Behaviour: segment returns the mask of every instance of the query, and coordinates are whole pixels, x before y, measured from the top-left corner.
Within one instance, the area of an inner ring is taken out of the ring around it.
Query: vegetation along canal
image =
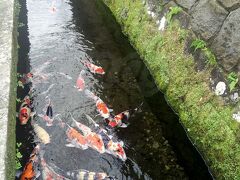
[[[17,121],[17,148],[18,152],[16,169],[19,169],[16,178],[21,179],[30,177],[40,179],[86,179],[92,176],[98,177],[98,179],[106,173],[108,179],[212,179],[204,162],[187,137],[175,114],[168,105],[163,96],[157,89],[151,76],[140,58],[124,36],[108,10],[100,1],[90,0],[74,0],[70,1],[64,0],[20,0],[21,8],[19,19],[19,34],[18,93],[18,103],[17,108],[20,112]],[[116,115],[122,113],[123,122],[116,121]],[[110,113],[110,118],[103,102],[108,106]],[[131,117],[126,120],[129,112]],[[28,116],[34,116],[28,120]],[[115,128],[116,122],[120,122]]]

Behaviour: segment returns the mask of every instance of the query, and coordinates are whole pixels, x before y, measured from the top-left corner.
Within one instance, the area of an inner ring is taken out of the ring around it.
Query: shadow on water
[[[22,6],[19,20],[26,25],[19,29],[19,54],[18,73],[26,73],[40,67],[46,60],[53,59],[45,73],[63,72],[71,76],[75,79],[79,73],[79,69],[84,68],[80,65],[79,60],[89,56],[97,64],[103,66],[106,71],[106,75],[102,77],[88,75],[85,80],[89,83],[88,88],[92,90],[98,95],[117,113],[127,109],[133,109],[137,107],[143,102],[140,110],[132,115],[129,127],[117,130],[118,139],[123,140],[128,158],[125,162],[106,154],[100,155],[91,149],[83,150],[65,147],[66,139],[61,129],[55,126],[48,127],[39,119],[34,119],[38,124],[46,129],[51,136],[51,144],[47,145],[45,156],[47,162],[52,162],[65,171],[84,168],[93,171],[104,171],[120,179],[212,179],[202,159],[187,137],[185,132],[178,119],[165,100],[163,95],[157,88],[149,72],[136,52],[123,35],[119,26],[111,15],[110,11],[100,1],[92,0],[84,0],[60,1],[61,5],[55,14],[49,14],[48,10],[49,0],[29,0],[26,7],[26,0],[20,0]],[[56,84],[48,93],[54,105],[54,113],[61,113],[62,119],[69,122],[69,112],[78,119],[83,119],[83,112],[93,116],[96,115],[95,105],[74,89],[69,81],[63,80],[56,76],[50,76],[49,82],[34,86],[34,108],[38,114],[45,104],[45,97],[40,94],[52,83]],[[21,126],[17,122],[17,141],[24,143],[20,149],[23,155],[22,164],[25,164],[34,146],[32,130],[30,123],[25,126]],[[18,97],[23,99],[31,87],[27,86],[23,89],[18,88]]]
[[[18,53],[18,57],[17,72],[19,75],[29,73],[30,71],[29,53],[30,45],[29,38],[28,25],[26,0],[21,0],[19,1],[20,5],[19,20],[19,24],[23,24],[22,25],[18,27],[18,34],[19,32],[18,41],[19,48]],[[17,117],[16,119],[17,123],[16,124],[16,143],[21,142],[22,144],[19,149],[20,152],[22,152],[23,156],[21,160],[21,164],[23,165],[27,162],[32,151],[34,147],[32,131],[32,127],[29,122],[26,126],[21,126]],[[21,100],[26,96],[27,96],[30,89],[30,85],[27,85],[23,87],[25,88],[19,87],[17,89],[17,98]],[[18,113],[19,107],[20,109],[21,104],[19,101],[16,108]],[[20,170],[24,169],[22,167]],[[20,78],[19,76],[18,79]]]

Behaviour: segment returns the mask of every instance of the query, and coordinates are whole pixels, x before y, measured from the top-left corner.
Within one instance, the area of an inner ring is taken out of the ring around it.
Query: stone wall
[[[191,28],[198,38],[199,37],[206,41],[208,45],[216,56],[217,61],[220,66],[225,74],[225,76],[232,72],[236,72],[240,80],[240,15],[240,0],[171,0],[147,0],[148,4],[150,5],[151,9],[157,13],[156,10],[160,6],[164,8],[169,4],[182,7],[185,12],[188,16],[189,20],[189,24],[188,28]]]

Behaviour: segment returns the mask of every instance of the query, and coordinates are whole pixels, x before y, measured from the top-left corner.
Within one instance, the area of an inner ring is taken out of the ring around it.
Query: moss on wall
[[[12,51],[11,72],[11,78],[10,91],[9,100],[8,121],[8,133],[7,144],[6,165],[6,177],[8,180],[13,179],[15,179],[15,170],[16,160],[15,162],[16,152],[15,148],[16,146],[16,136],[15,138],[16,130],[16,92],[17,86],[16,88],[17,76],[17,71],[18,51],[18,45],[17,41],[18,31],[17,33],[18,24],[19,4],[17,0],[15,0],[14,13],[13,29],[12,38]]]
[[[122,31],[127,35],[130,41],[144,60],[152,75],[159,89],[165,93],[166,97],[170,104],[179,115],[181,122],[186,129],[192,142],[202,154],[214,176],[218,179],[240,179],[240,150],[238,137],[240,137],[239,124],[232,119],[233,108],[229,105],[224,105],[224,101],[219,97],[215,95],[209,87],[210,79],[211,66],[200,72],[195,72],[195,64],[192,55],[184,53],[185,43],[187,35],[192,33],[188,30],[181,29],[177,21],[172,21],[164,32],[160,32],[155,22],[148,16],[144,3],[140,0],[102,0],[109,7],[116,19],[122,27]]]

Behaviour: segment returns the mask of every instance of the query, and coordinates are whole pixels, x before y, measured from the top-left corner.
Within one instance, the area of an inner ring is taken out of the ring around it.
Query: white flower
[[[218,95],[223,95],[226,89],[226,84],[223,82],[218,82],[217,86],[216,84],[215,94]]]

